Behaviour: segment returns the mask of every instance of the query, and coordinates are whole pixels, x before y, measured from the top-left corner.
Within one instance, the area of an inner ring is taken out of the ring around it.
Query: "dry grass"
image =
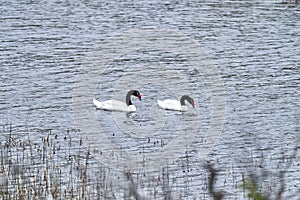
[[[201,173],[199,174],[191,175],[193,164],[188,160],[192,158],[188,154],[181,159],[186,163],[182,173],[184,177],[179,177],[178,173],[170,170],[170,165],[155,173],[149,172],[148,174],[140,171],[122,172],[118,174],[111,171],[111,169],[100,165],[91,155],[90,150],[83,146],[80,136],[76,137],[67,129],[64,134],[56,134],[51,130],[36,130],[35,135],[35,139],[30,139],[30,135],[26,130],[22,133],[15,134],[11,125],[5,125],[0,133],[0,199],[110,199],[186,199],[189,195],[189,188],[192,183],[191,178],[199,178],[197,184],[202,184],[203,191],[198,191],[198,195],[194,196],[195,199],[201,198],[228,199],[232,197],[222,190],[222,185],[232,184],[232,187],[236,187],[240,194],[244,194],[244,198],[261,199],[269,199],[265,194],[270,194],[270,191],[266,192],[260,187],[266,179],[274,174],[265,172],[262,177],[258,171],[259,166],[255,167],[255,173],[246,175],[243,174],[235,176],[230,183],[228,177],[226,169],[218,169],[214,167],[213,162],[198,162]],[[287,165],[286,169],[280,171],[279,184],[278,190],[272,192],[277,199],[281,199],[282,195],[286,188],[284,182],[285,172],[289,170]],[[183,179],[184,185],[176,187],[176,182],[178,179]],[[220,179],[220,173],[225,170],[225,174]],[[121,182],[116,184],[116,180]],[[294,150],[296,155],[297,149]]]

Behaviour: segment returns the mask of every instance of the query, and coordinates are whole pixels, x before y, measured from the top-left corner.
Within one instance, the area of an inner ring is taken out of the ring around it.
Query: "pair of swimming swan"
[[[132,104],[131,97],[132,96],[134,96],[141,100],[141,95],[139,91],[135,90],[132,90],[127,93],[126,98],[126,102],[124,102],[116,100],[109,100],[101,102],[93,98],[93,102],[97,109],[100,109],[112,111],[132,112],[136,112],[136,107]],[[194,107],[195,105],[194,100],[190,97],[187,95],[183,95],[180,100],[181,101],[170,99],[162,100],[157,100],[158,105],[162,108],[168,110],[173,110],[180,111],[184,112],[188,110],[188,108],[184,101],[186,101],[192,105]]]

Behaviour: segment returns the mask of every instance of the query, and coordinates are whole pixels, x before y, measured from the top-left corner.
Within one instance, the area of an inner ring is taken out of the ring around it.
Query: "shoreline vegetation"
[[[53,134],[51,129],[37,130],[40,134],[40,140],[31,137],[29,132],[14,134],[14,129],[10,123],[9,125],[3,125],[0,134],[0,199],[43,199],[41,198],[53,199],[120,199],[120,193],[115,187],[111,172],[109,168],[102,167],[93,157],[89,149],[85,147],[80,138],[72,136],[70,129],[61,135]],[[142,182],[139,177],[144,177],[149,175],[142,172],[124,172],[116,179],[121,181],[122,174],[126,184],[123,185],[123,191],[122,199],[145,199],[145,196],[152,199],[173,199],[176,189],[172,183],[171,173],[168,166],[162,169],[155,178],[151,178],[152,183]],[[254,173],[243,174],[231,183],[239,190],[243,197],[256,200],[281,199],[285,189],[285,174],[288,170],[289,164],[285,170],[279,170],[279,179],[277,188],[270,188],[264,187],[264,181],[273,177],[275,173],[266,171],[260,173],[261,168],[258,164],[253,171]],[[199,165],[203,166],[204,172],[203,185],[204,191],[199,191],[202,197],[212,197],[216,200],[221,199],[228,199],[228,194],[224,192],[217,182],[220,182],[219,175],[224,169],[217,169],[216,164],[210,161],[199,161]],[[148,184],[155,192],[141,192],[142,189],[146,189]],[[177,199],[186,199],[185,193],[178,197],[176,193]],[[295,149],[294,156],[297,156],[297,149]],[[220,180],[225,184],[228,180]]]

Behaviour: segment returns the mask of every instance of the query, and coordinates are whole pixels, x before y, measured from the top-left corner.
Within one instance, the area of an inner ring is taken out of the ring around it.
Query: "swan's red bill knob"
[[[137,96],[139,99],[140,101],[142,97],[140,93],[138,93]]]
[[[193,109],[195,107],[195,103],[193,101],[192,103]]]

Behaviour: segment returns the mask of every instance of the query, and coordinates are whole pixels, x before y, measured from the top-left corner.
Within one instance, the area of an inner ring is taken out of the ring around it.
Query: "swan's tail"
[[[163,108],[163,102],[161,100],[157,100],[158,106],[162,108]]]
[[[98,108],[102,108],[102,106],[103,106],[101,102],[97,101],[94,97],[93,100],[93,104]]]

